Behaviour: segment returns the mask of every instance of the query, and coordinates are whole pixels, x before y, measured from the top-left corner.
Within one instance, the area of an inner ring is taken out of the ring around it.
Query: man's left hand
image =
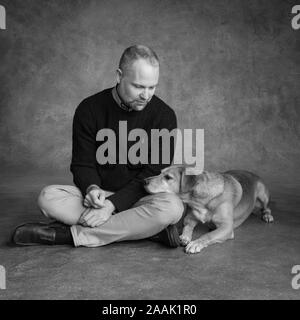
[[[78,223],[84,226],[95,227],[97,227],[104,223],[110,218],[112,214],[115,209],[115,207],[111,201],[106,199],[104,202],[104,206],[102,208],[98,209],[93,209],[84,213],[80,218]]]

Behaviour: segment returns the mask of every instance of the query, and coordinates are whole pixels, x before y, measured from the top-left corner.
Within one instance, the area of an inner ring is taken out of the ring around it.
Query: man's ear
[[[120,82],[123,74],[121,69],[119,67],[116,71],[116,75],[117,79],[116,78],[118,85]]]

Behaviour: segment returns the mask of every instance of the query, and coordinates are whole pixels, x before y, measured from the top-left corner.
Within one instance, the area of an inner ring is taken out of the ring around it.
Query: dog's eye
[[[169,175],[166,175],[165,178],[167,180],[169,180],[173,178]]]

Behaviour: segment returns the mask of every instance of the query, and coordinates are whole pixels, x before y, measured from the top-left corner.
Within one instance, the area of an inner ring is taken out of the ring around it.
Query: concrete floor
[[[36,199],[40,189],[47,184],[71,184],[71,177],[67,174],[63,175],[22,173],[13,175],[6,172],[1,175],[0,188],[0,264],[6,268],[6,290],[0,290],[0,299],[172,299],[300,299],[300,290],[294,290],[291,285],[292,277],[291,270],[293,265],[300,264],[300,200],[299,196],[300,184],[280,183],[270,180],[271,191],[276,204],[272,211],[276,222],[269,225],[261,221],[258,215],[252,215],[235,233],[235,240],[209,247],[198,255],[186,255],[181,248],[169,249],[147,240],[114,244],[105,247],[93,248],[74,248],[67,246],[14,247],[8,244],[11,233],[16,225],[29,221],[44,221],[36,206]],[[205,231],[203,227],[198,229],[198,234]]]

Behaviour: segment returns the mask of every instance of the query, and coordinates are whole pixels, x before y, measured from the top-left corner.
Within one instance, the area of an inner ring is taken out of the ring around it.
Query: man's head
[[[126,105],[137,111],[141,111],[151,99],[158,83],[159,75],[159,61],[155,52],[151,49],[142,45],[135,45],[126,49],[122,54],[117,72],[118,93]]]

